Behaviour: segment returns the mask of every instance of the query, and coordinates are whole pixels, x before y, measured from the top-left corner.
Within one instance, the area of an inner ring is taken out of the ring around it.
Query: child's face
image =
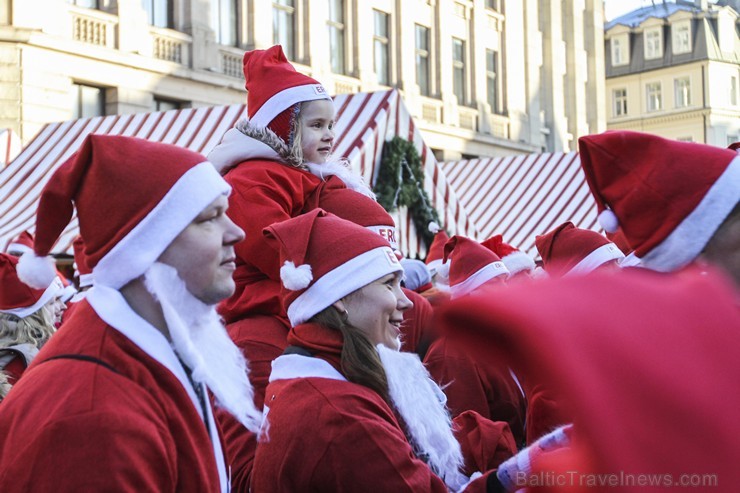
[[[304,161],[320,164],[325,163],[332,149],[334,141],[334,122],[335,112],[333,102],[329,100],[317,100],[304,103],[301,109],[300,118],[301,145]]]

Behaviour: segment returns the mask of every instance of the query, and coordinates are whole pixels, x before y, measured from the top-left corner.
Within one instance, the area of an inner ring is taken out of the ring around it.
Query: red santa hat
[[[661,271],[673,271],[686,265],[698,256],[718,228],[740,200],[740,155],[735,151],[702,144],[675,141],[644,133],[625,131],[614,131],[579,138],[580,161],[588,184],[597,204],[600,222],[606,231],[615,232],[620,226],[633,251],[646,267]]]
[[[79,278],[79,288],[93,286],[93,279],[92,270],[89,266],[84,251],[85,246],[84,239],[78,234],[73,241],[74,260],[76,267],[76,274]]]
[[[59,294],[62,288],[59,279],[55,277],[44,289],[34,289],[21,282],[17,273],[18,258],[4,253],[0,253],[0,313],[12,314],[20,318],[24,318],[34,313]]]
[[[585,274],[592,271],[603,264],[611,260],[622,260],[625,256],[618,247],[602,235],[593,231],[575,227],[573,223],[568,221],[558,226],[546,234],[536,236],[535,243],[539,253],[542,258],[544,267],[548,274],[557,276]]]
[[[320,208],[343,219],[347,220],[364,227],[378,234],[388,241],[394,251],[398,250],[395,222],[388,212],[378,202],[359,192],[346,188],[339,178],[332,176],[318,188],[314,194],[307,202],[307,209]]]
[[[282,265],[280,274],[283,286],[282,296],[289,320],[293,326],[299,325],[339,300],[370,283],[388,274],[402,271],[402,267],[387,241],[380,236],[360,226],[319,209],[315,209],[307,213],[270,226],[263,231],[269,242],[279,250]]]
[[[199,213],[218,197],[229,193],[230,187],[202,155],[175,146],[122,136],[88,135],[79,151],[57,169],[42,191],[36,217],[35,254],[26,254],[20,259],[18,272],[21,279],[30,286],[40,288],[48,286],[55,274],[52,259],[47,256],[70,220],[75,207],[84,240],[88,267],[93,269],[96,283],[116,289],[143,275],[169,245]]]
[[[27,231],[23,231],[20,235],[12,239],[8,244],[5,251],[10,254],[19,254],[15,256],[19,256],[24,253],[33,251],[34,242],[34,238],[32,234]]]
[[[290,144],[290,134],[296,110],[295,105],[302,102],[324,99],[331,100],[325,88],[317,81],[296,71],[285,56],[280,45],[276,45],[266,50],[254,50],[246,52],[243,59],[243,69],[248,93],[247,98],[247,113],[251,124],[257,127],[267,127],[274,132],[285,142]]]
[[[496,278],[507,279],[509,271],[498,256],[490,250],[479,243],[463,236],[455,235],[445,244],[444,253],[444,261],[450,260],[450,291],[453,299],[469,294],[484,284]]]
[[[433,222],[429,224],[429,230],[435,235],[429,249],[425,262],[433,275],[441,269],[446,260],[443,260],[444,256],[444,249],[446,244],[449,240],[449,237],[446,232],[437,223]],[[447,277],[448,271],[442,273]],[[449,269],[448,265],[445,269]]]
[[[534,260],[528,255],[522,252],[508,243],[504,242],[501,234],[497,234],[481,243],[484,246],[500,257],[502,261],[509,271],[512,276],[522,271],[533,272],[536,266]]]

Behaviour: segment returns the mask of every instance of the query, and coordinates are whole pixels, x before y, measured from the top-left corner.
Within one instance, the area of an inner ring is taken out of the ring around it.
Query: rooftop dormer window
[[[645,60],[661,58],[663,54],[662,33],[662,27],[655,27],[644,30],[645,51],[644,49]]]

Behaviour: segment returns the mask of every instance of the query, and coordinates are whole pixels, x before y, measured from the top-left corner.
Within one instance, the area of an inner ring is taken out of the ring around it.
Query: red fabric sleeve
[[[485,472],[496,469],[501,463],[517,453],[515,440],[506,422],[488,420],[474,411],[467,411],[457,416],[453,421],[453,426],[457,440],[460,444],[465,459],[466,469],[465,473],[469,475],[478,471]]]

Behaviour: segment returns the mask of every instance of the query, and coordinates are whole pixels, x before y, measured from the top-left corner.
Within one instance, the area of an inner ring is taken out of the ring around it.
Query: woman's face
[[[62,317],[63,313],[67,308],[66,304],[62,300],[61,302],[61,297],[56,296],[47,302],[46,306],[49,312],[52,316],[53,324],[56,329],[61,325],[62,321]]]
[[[401,344],[400,337],[401,333],[400,329],[403,321],[403,312],[411,308],[413,304],[402,291],[400,285],[401,273],[397,272],[385,276],[367,285],[344,298],[343,305],[347,311],[349,323],[363,331],[374,345],[382,344],[392,349],[399,350]]]

